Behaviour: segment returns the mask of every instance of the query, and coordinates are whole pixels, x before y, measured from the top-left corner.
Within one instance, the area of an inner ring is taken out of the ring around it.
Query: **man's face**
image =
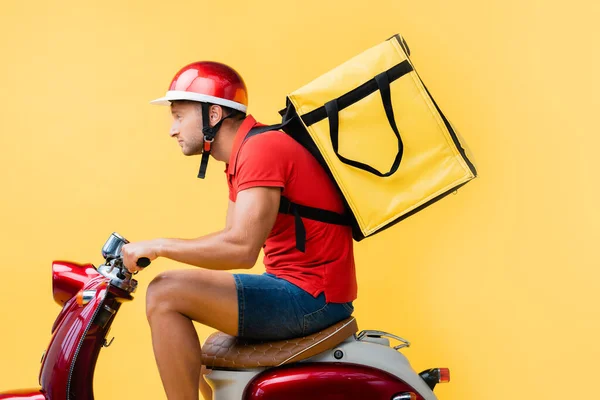
[[[173,121],[170,132],[171,136],[177,139],[184,155],[197,155],[202,153],[203,142],[202,123],[201,113],[198,105],[192,102],[180,102],[176,101],[171,104],[171,110]]]

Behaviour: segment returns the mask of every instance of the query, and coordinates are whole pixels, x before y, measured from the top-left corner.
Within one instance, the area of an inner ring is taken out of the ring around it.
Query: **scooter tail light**
[[[439,368],[439,383],[446,383],[450,382],[450,370],[447,368]]]
[[[438,383],[448,383],[450,380],[450,372],[448,368],[436,368],[432,369],[426,370],[419,374],[423,380],[427,383],[432,391]]]

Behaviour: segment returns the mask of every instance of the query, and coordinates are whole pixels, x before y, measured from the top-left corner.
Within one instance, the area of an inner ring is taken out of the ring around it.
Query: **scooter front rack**
[[[401,342],[402,344],[392,347],[396,350],[410,346],[410,342],[400,337],[383,331],[373,330],[365,330],[358,333],[356,337],[357,340],[360,341],[368,337],[380,338],[383,337],[392,338]]]

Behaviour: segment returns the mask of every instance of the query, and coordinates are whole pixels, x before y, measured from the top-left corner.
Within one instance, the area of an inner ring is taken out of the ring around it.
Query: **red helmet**
[[[247,89],[241,76],[233,69],[227,65],[215,62],[202,61],[190,64],[182,68],[174,77],[165,96],[161,98],[151,101],[151,104],[169,105],[171,101],[180,100],[185,100],[222,105],[245,113],[248,105]]]

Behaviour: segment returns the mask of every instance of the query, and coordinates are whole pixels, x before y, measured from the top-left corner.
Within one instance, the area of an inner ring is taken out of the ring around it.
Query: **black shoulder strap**
[[[338,225],[350,226],[351,222],[348,216],[331,211],[298,204],[291,201],[285,197],[281,195],[279,213],[285,214],[294,215],[295,219],[296,247],[300,252],[305,252],[306,238],[306,231],[301,218],[305,218],[321,222]],[[245,140],[262,133],[281,129],[286,123],[277,125],[265,126],[251,129],[245,138]]]
[[[252,137],[265,132],[272,131],[276,131],[282,128],[284,124],[276,124],[278,125],[260,126],[262,127],[253,128],[249,131],[244,140],[247,140]]]

